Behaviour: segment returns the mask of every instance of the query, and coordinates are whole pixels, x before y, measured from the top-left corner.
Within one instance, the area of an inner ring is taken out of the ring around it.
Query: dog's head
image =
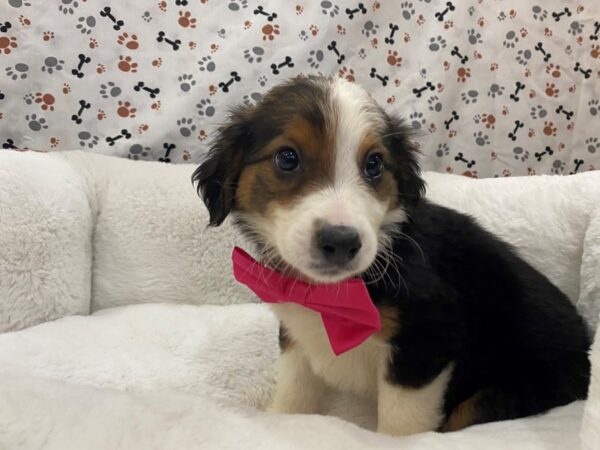
[[[336,282],[364,272],[373,264],[378,253],[385,248],[398,224],[408,220],[424,190],[424,184],[419,175],[416,150],[408,140],[408,131],[399,120],[386,114],[363,88],[339,78],[330,79],[311,77],[295,79],[272,89],[256,107],[241,107],[233,111],[227,124],[220,129],[206,160],[194,173],[193,177],[209,211],[211,226],[220,225],[231,211],[245,234],[255,241],[263,253],[313,282]]]

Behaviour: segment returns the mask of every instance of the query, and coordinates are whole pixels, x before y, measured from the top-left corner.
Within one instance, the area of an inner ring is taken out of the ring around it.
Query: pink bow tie
[[[232,254],[234,275],[237,281],[249,287],[262,301],[269,303],[296,303],[320,313],[332,349],[335,354],[339,355],[357,346],[381,328],[380,315],[378,310],[372,302],[364,282],[360,279],[352,279],[333,284],[312,285],[302,281],[284,276],[262,265],[242,249],[235,247]]]

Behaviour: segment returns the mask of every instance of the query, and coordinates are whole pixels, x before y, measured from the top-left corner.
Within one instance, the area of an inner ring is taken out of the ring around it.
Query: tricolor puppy
[[[378,430],[395,436],[434,430],[455,430],[473,424],[537,414],[586,396],[590,371],[587,353],[590,344],[582,319],[564,294],[504,243],[464,215],[424,200],[424,183],[420,177],[416,150],[408,139],[409,132],[398,119],[387,114],[363,88],[344,80],[313,77],[295,79],[272,89],[256,107],[241,107],[233,111],[228,123],[219,130],[207,159],[193,175],[210,213],[210,225],[219,226],[231,212],[238,228],[255,243],[264,264],[312,283],[332,283],[352,277],[362,277],[381,316],[383,328],[354,349],[335,357],[318,314],[294,303],[272,306],[281,321],[280,338],[282,351],[278,368],[278,383],[272,409],[279,412],[314,413],[328,385],[370,396],[378,401]]]

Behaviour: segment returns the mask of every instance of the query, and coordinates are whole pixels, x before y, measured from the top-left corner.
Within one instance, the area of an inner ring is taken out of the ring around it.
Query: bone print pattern
[[[364,86],[389,111],[403,116],[414,129],[426,169],[478,177],[538,174],[567,174],[600,168],[600,1],[584,0],[578,2],[497,0],[315,1],[195,0],[111,1],[55,0],[38,7],[30,0],[4,0],[0,12],[0,130],[3,149],[65,150],[76,149],[168,163],[199,162],[205,153],[212,133],[225,119],[228,108],[235,104],[255,105],[269,88],[292,76],[312,74],[338,75]]]

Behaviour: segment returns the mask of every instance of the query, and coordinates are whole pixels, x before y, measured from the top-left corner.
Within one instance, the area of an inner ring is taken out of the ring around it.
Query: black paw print
[[[101,84],[99,92],[102,97],[106,99],[107,98],[111,97],[115,98],[119,96],[122,92],[121,88],[111,81],[110,81],[105,84]]]
[[[600,112],[600,101],[597,99],[593,99],[588,102],[589,111],[592,116],[597,116]]]
[[[419,130],[426,124],[426,120],[421,112],[414,112],[409,115],[409,119],[412,127],[415,130]]]
[[[466,104],[473,104],[477,103],[478,98],[479,94],[478,91],[474,90],[469,90],[469,91],[461,93],[461,100]]]
[[[26,79],[28,75],[29,66],[24,63],[18,63],[13,67],[6,67],[5,70],[6,74],[10,79],[14,81],[19,78]]]
[[[216,111],[215,108],[212,104],[211,100],[209,98],[205,98],[200,101],[196,106],[198,110],[198,113],[200,116],[213,117]]]
[[[210,55],[209,55],[202,57],[198,62],[200,72],[201,71],[203,71],[214,72],[216,68],[216,64],[215,63]]]
[[[475,45],[483,42],[481,39],[481,34],[474,29],[472,28],[467,31],[468,42],[472,45]]]
[[[320,50],[311,50],[309,53],[309,58],[308,56],[307,62],[311,68],[316,69],[318,69],[320,65],[324,58],[324,53]]]
[[[507,32],[505,36],[505,40],[503,42],[504,47],[509,48],[514,48],[519,39],[516,32],[512,30],[511,30]]]
[[[439,143],[437,149],[435,153],[437,157],[441,157],[449,155],[450,151],[449,146],[445,143]]]
[[[130,146],[129,151],[128,158],[134,160],[138,160],[146,158],[149,155],[150,149],[149,147],[145,147],[140,144],[137,144],[137,143]]]
[[[490,144],[489,136],[480,131],[473,133],[473,137],[475,138],[475,143],[480,146],[484,146]]]
[[[406,2],[402,2],[400,6],[402,10],[402,15],[405,20],[410,20],[413,16],[415,13],[415,9],[413,8],[413,4],[412,2],[404,1]]]
[[[536,5],[532,7],[532,14],[534,19],[536,20],[543,21],[547,18],[548,14],[548,11],[537,5]]]
[[[496,83],[492,83],[494,84],[491,84],[489,89],[487,95],[493,98],[495,98],[503,95],[505,90],[504,86],[502,86]]]
[[[41,68],[42,71],[51,74],[55,71],[57,71],[57,72],[62,70],[64,66],[64,60],[60,60],[53,56],[48,57],[44,59],[44,64]]]
[[[513,148],[513,150],[514,158],[523,162],[527,160],[529,157],[529,151],[525,150],[522,147],[518,146]]]
[[[429,111],[441,112],[443,108],[443,106],[439,99],[436,95],[432,96],[428,99]]]
[[[178,77],[179,85],[180,89],[184,92],[188,92],[190,91],[192,87],[196,85],[196,81],[194,79],[192,74],[182,74],[182,75]]]
[[[97,145],[99,141],[99,137],[95,135],[92,135],[90,132],[86,131],[82,131],[78,133],[78,135],[79,143],[80,147],[84,147],[93,148]]]
[[[585,143],[588,151],[593,154],[597,152],[597,151],[600,152],[600,143],[598,138],[596,137],[591,137],[587,139],[586,139]]]
[[[248,49],[244,50],[244,58],[250,63],[254,63],[254,62],[258,63],[262,62],[264,54],[265,53],[263,48],[258,46],[256,46],[251,49]]]
[[[440,35],[438,35],[438,36],[430,38],[428,46],[429,50],[435,52],[439,50],[441,49],[439,48],[445,48],[447,44],[446,40]]]
[[[27,115],[26,114],[25,119],[28,123],[29,128],[33,131],[37,132],[43,129],[47,129],[48,127],[46,124],[46,119],[42,117],[38,117],[35,113],[31,115]]]
[[[369,37],[376,34],[378,29],[379,29],[379,25],[375,24],[370,20],[367,20],[363,26],[361,33],[367,37]]]
[[[332,3],[332,2],[328,0],[325,0],[321,1],[320,5],[322,9],[322,13],[326,15],[328,14],[330,17],[334,17],[338,15],[340,11],[340,9],[338,5]]]
[[[189,118],[182,118],[176,121],[176,123],[179,128],[179,131],[182,136],[186,138],[191,136],[194,131],[196,130],[196,126],[193,122],[193,119]]]

